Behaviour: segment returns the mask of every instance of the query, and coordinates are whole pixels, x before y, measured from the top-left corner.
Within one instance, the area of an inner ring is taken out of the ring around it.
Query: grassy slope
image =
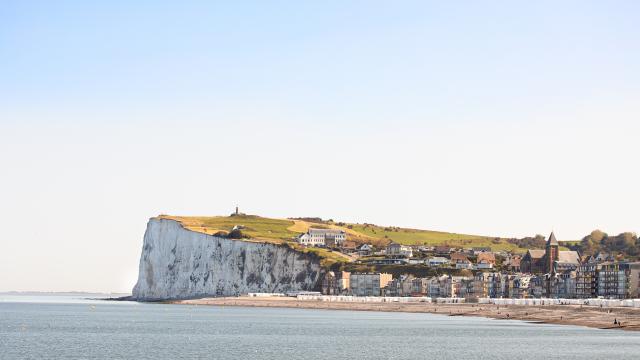
[[[311,227],[317,227],[341,229],[347,232],[349,239],[359,243],[370,243],[381,247],[392,241],[409,245],[447,245],[459,247],[491,247],[494,251],[507,250],[521,252],[525,250],[507,242],[505,239],[482,236],[423,230],[399,228],[387,228],[375,225],[349,224],[345,226],[338,226],[334,224],[318,224],[301,220],[274,219],[248,215],[236,216],[196,217],[168,216],[164,215],[160,218],[167,218],[179,221],[189,230],[212,234],[221,231],[229,232],[236,225],[244,225],[243,233],[251,237],[248,241],[256,241],[276,243],[287,243],[291,246],[306,252],[313,252],[331,261],[343,261],[348,260],[345,256],[322,249],[303,249],[293,242],[294,237],[305,232]]]
[[[298,233],[287,229],[295,223],[290,220],[263,218],[262,217],[247,215],[249,216],[232,216],[224,217],[220,216],[212,217],[194,217],[172,216],[159,216],[165,218],[176,220],[182,223],[185,228],[195,231],[211,234],[221,231],[227,232],[231,231],[234,226],[241,225],[245,227],[242,232],[254,239],[267,240],[280,243],[284,241],[289,240],[298,235]]]
[[[504,239],[495,238],[483,236],[462,234],[443,232],[413,229],[395,228],[387,228],[378,226],[364,225],[353,225],[353,230],[370,237],[378,238],[381,241],[386,240],[408,245],[426,245],[430,246],[443,245],[448,245],[456,247],[491,247],[494,251],[505,250],[522,251],[516,245],[509,243]]]
[[[222,217],[195,217],[173,216],[162,215],[158,218],[170,219],[178,221],[186,228],[190,230],[208,234],[214,234],[220,231],[229,232],[234,226],[239,225],[244,226],[243,233],[251,237],[250,239],[243,239],[242,241],[266,242],[278,244],[286,243],[291,247],[306,253],[315,253],[323,258],[323,265],[327,266],[339,261],[351,261],[349,257],[342,254],[325,249],[315,248],[305,248],[292,241],[296,236],[305,231],[294,231],[290,229],[295,225],[294,221],[289,220],[264,218],[250,215]]]

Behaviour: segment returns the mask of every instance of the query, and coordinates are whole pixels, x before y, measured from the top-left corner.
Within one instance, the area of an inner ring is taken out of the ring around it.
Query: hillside
[[[526,251],[508,239],[484,236],[394,227],[387,227],[369,224],[351,224],[310,218],[288,219],[275,219],[249,215],[202,217],[190,217],[161,215],[160,218],[172,219],[181,222],[186,229],[209,234],[214,234],[220,232],[229,233],[235,225],[243,226],[242,233],[250,237],[247,241],[263,241],[275,243],[287,243],[293,246],[292,241],[298,235],[305,232],[311,227],[340,229],[346,231],[349,239],[357,243],[367,243],[382,247],[392,241],[408,245],[425,245],[429,246],[446,245],[457,247],[489,247],[495,251],[510,251],[521,252]],[[313,249],[309,251],[323,252],[327,250]]]
[[[273,219],[250,215],[203,217],[193,217],[161,215],[157,218],[175,220],[181,223],[183,227],[189,230],[203,233],[211,235],[218,233],[223,233],[227,234],[232,230],[234,226],[242,226],[242,233],[250,238],[242,239],[251,242],[265,242],[279,244],[287,244],[288,246],[305,253],[315,253],[323,258],[322,265],[328,266],[336,262],[343,262],[353,260],[348,256],[341,253],[320,248],[306,248],[297,244],[293,241],[296,236],[306,231],[296,231],[296,222],[284,219]]]

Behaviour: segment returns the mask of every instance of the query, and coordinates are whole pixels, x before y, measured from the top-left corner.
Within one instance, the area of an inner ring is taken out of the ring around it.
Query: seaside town
[[[295,240],[302,245],[309,247],[324,247],[350,255],[354,260],[353,265],[377,267],[393,265],[396,273],[369,271],[362,272],[338,270],[328,271],[322,280],[321,293],[325,295],[368,297],[415,297],[448,298],[469,302],[485,299],[586,299],[621,300],[638,298],[640,283],[640,262],[626,261],[604,252],[582,257],[577,251],[564,250],[553,232],[547,237],[545,249],[529,249],[523,254],[504,252],[494,252],[489,248],[454,248],[446,246],[409,246],[392,242],[382,249],[368,244],[355,245],[347,239],[347,234],[344,230],[311,228]],[[413,275],[411,270],[403,274],[403,268],[424,270],[436,275],[423,277]]]

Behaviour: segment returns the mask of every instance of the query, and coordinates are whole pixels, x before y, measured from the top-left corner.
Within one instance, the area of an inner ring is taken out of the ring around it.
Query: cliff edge
[[[166,219],[152,218],[147,224],[140,261],[138,280],[132,291],[133,299],[141,301],[151,301],[175,299],[185,299],[212,296],[232,296],[254,292],[280,292],[313,290],[317,285],[321,271],[320,258],[314,254],[298,252],[285,245],[237,240],[229,239],[187,230],[178,221]]]

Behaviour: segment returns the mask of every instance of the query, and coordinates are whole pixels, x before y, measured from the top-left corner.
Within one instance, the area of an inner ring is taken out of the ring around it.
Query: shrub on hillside
[[[228,238],[233,239],[239,239],[248,238],[248,236],[244,234],[243,233],[240,229],[233,229],[227,236]]]

